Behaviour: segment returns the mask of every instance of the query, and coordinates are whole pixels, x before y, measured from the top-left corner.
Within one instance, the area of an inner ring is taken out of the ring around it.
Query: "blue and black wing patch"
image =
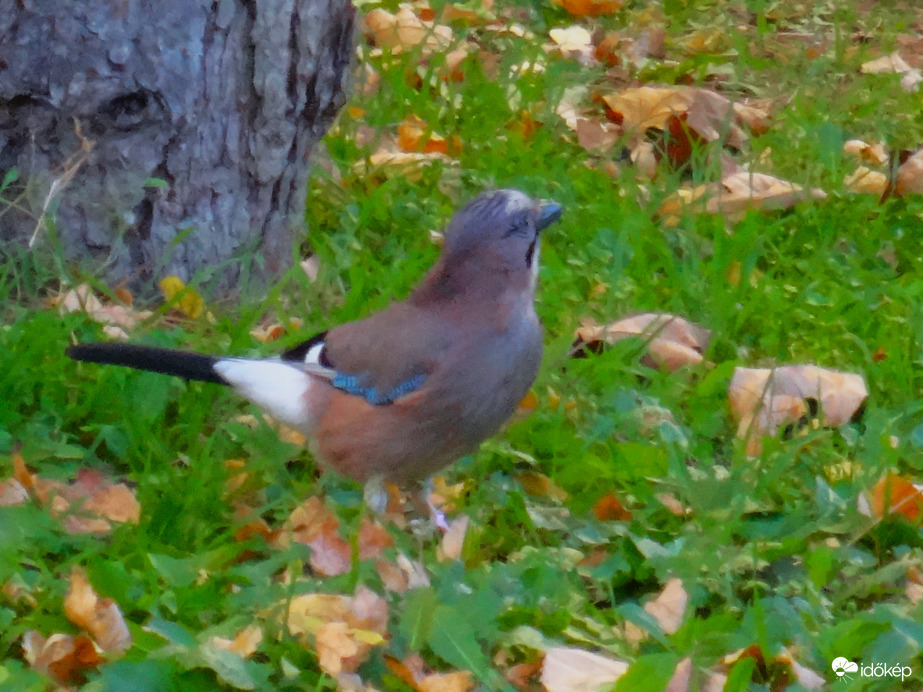
[[[374,384],[372,373],[354,374],[341,372],[330,359],[324,342],[327,332],[325,331],[283,353],[281,360],[303,364],[319,365],[332,371],[329,381],[336,388],[346,393],[364,398],[370,405],[387,405],[420,388],[426,380],[426,374],[416,374],[393,386],[383,388]]]

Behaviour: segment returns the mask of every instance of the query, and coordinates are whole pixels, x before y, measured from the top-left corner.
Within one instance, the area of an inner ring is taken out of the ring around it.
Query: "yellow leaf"
[[[204,300],[194,289],[187,287],[183,280],[176,276],[172,275],[163,278],[158,284],[167,302],[176,302],[176,307],[189,318],[196,319],[203,314],[205,304]]]

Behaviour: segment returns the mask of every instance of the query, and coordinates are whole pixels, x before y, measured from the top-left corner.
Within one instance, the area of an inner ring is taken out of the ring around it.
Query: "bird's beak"
[[[563,212],[563,207],[558,203],[550,201],[542,201],[540,208],[539,215],[536,225],[537,230],[541,231],[553,223],[560,219]]]

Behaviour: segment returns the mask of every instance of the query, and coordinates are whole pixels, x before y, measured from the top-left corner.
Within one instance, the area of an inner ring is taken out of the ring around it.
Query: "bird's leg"
[[[363,498],[366,505],[373,513],[380,516],[385,514],[387,510],[389,497],[387,489],[383,477],[379,475],[374,475],[365,484],[363,488]]]
[[[446,517],[442,510],[433,503],[432,498],[434,490],[433,478],[429,477],[414,495],[414,505],[421,514],[426,514],[430,519],[433,525],[443,534],[448,531],[449,525]]]

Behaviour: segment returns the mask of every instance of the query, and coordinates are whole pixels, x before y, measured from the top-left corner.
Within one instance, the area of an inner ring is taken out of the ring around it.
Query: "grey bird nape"
[[[224,385],[229,384],[213,368],[218,359],[214,357],[185,351],[132,344],[112,343],[103,343],[75,344],[67,348],[66,355],[76,361],[122,366],[136,369],[181,377],[190,380],[216,383]]]

